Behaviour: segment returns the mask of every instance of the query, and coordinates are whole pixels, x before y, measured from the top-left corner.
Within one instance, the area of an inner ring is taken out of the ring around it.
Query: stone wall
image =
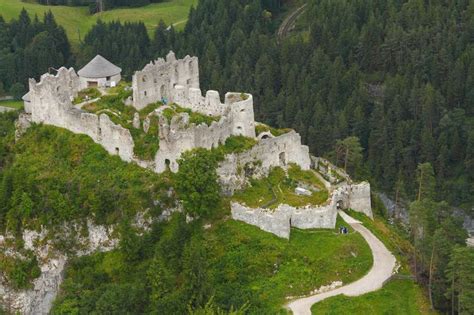
[[[304,170],[310,169],[311,162],[308,147],[301,144],[301,138],[299,134],[294,131],[291,131],[278,137],[262,139],[253,147],[249,150],[243,153],[227,155],[224,161],[220,163],[217,171],[220,179],[220,183],[224,193],[228,195],[232,195],[234,190],[242,188],[246,181],[246,177],[250,176],[249,172],[265,175],[273,167],[285,167],[290,163],[294,163],[300,166]]]
[[[187,56],[183,59],[176,59],[175,54],[171,51],[164,59],[160,58],[147,64],[141,71],[136,71],[132,78],[133,98],[133,106],[138,110],[140,110],[150,103],[154,103],[161,100],[163,96],[171,102],[174,101],[174,89],[177,85],[184,87],[187,94],[188,88],[199,88],[199,75],[198,58]]]
[[[106,77],[102,78],[94,78],[80,77],[80,79],[81,89],[85,89],[89,87],[89,82],[97,82],[98,87],[110,87],[113,81],[116,86],[121,80],[121,75],[120,73],[118,74],[113,76],[109,78],[109,80],[108,81]]]
[[[225,94],[225,102],[221,103],[218,91],[207,91],[205,97],[202,96],[200,89],[194,88],[187,89],[181,85],[174,88],[174,102],[180,106],[205,115],[214,116],[230,116],[232,119],[231,123],[233,135],[241,135],[249,137],[255,137],[255,123],[253,105],[253,97],[251,94],[230,92]]]
[[[349,208],[353,209],[355,211],[363,213],[372,219],[373,217],[371,206],[371,195],[370,184],[367,182],[361,182],[363,183],[355,184],[351,185],[350,198]]]
[[[88,135],[97,143],[101,144],[110,154],[119,155],[123,160],[128,162],[133,160],[133,150],[134,144],[133,139],[128,129],[113,123],[108,116],[104,114],[98,115],[86,112],[76,108],[72,105],[72,100],[80,89],[80,80],[72,68],[70,69],[61,68],[55,76],[47,74],[43,75],[38,83],[34,79],[30,79],[29,83],[30,87],[29,96],[30,101],[26,103],[25,112],[30,115],[31,121],[35,123],[43,123],[67,129],[75,133]]]
[[[271,233],[283,238],[289,239],[291,227],[296,227],[301,229],[324,228],[331,229],[335,227],[337,215],[337,210],[329,205],[317,206],[309,206],[298,208],[284,204],[280,204],[276,209],[252,208],[246,206],[238,203],[232,202],[231,207],[232,218],[258,227],[263,230]]]
[[[344,184],[333,190],[327,203],[319,206],[314,206],[310,205],[296,208],[285,204],[280,204],[276,209],[252,208],[246,206],[232,201],[231,206],[232,218],[258,227],[263,230],[284,238],[289,238],[291,227],[306,229],[322,228],[333,229],[335,228],[338,210],[356,207],[356,211],[362,212],[372,218],[372,212],[370,206],[370,186],[367,182],[355,185]]]
[[[212,122],[210,126],[203,124],[197,125],[189,123],[189,116],[186,112],[172,117],[170,124],[164,116],[159,116],[159,130],[160,146],[155,158],[155,171],[158,173],[165,171],[168,165],[173,173],[178,171],[178,165],[177,161],[185,151],[191,150],[195,148],[203,148],[208,149],[215,148],[221,144],[225,143],[225,140],[232,135],[232,130],[231,117],[227,116],[222,116],[219,121]]]

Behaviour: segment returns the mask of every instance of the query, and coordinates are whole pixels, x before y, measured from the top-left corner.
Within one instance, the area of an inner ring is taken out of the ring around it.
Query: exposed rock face
[[[43,229],[41,232],[26,230],[23,233],[24,248],[33,251],[37,258],[41,271],[41,275],[33,281],[33,289],[16,291],[9,288],[7,283],[0,281],[0,292],[3,298],[3,304],[8,306],[10,311],[29,315],[48,314],[61,284],[63,280],[63,272],[67,262],[67,255],[59,252],[55,250],[50,240],[47,239],[48,231]],[[79,249],[75,251],[77,256],[87,255],[96,251],[109,251],[117,246],[118,240],[112,236],[113,228],[108,229],[104,226],[96,225],[89,221],[87,223],[88,236],[77,238]],[[62,227],[64,236],[71,239],[81,227],[77,224]]]
[[[9,312],[30,315],[48,314],[57,295],[61,284],[63,280],[64,271],[68,260],[68,255],[55,250],[51,240],[47,239],[48,234],[48,230],[42,229],[41,232],[26,230],[23,233],[24,249],[32,250],[37,258],[41,272],[41,275],[33,281],[31,289],[16,291],[9,287],[7,280],[0,277],[0,303],[4,305]],[[110,251],[117,247],[119,241],[113,226],[109,227],[94,224],[90,219],[86,222],[87,230],[87,236],[76,236],[81,234],[80,231],[83,226],[75,223],[63,226],[60,233],[62,237],[69,239],[75,239],[77,245],[71,250],[75,256],[89,255],[97,251],[102,252]],[[145,213],[137,213],[135,220],[132,224],[141,233],[149,230],[154,220]],[[177,207],[163,211],[162,215],[155,220],[164,221],[169,219],[174,212],[183,211],[179,204]],[[0,246],[4,243],[5,237],[0,236]],[[3,250],[10,251],[14,256],[13,250],[7,249]],[[5,238],[11,238],[10,235]]]
[[[140,123],[140,118],[138,113],[137,111],[134,115],[133,121],[132,124],[135,129],[139,129],[141,124]]]

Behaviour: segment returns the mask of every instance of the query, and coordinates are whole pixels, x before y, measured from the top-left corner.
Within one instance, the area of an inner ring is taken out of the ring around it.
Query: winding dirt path
[[[354,282],[336,289],[326,292],[299,299],[292,302],[287,305],[295,315],[311,315],[311,306],[314,304],[327,298],[341,294],[348,296],[357,296],[380,289],[386,280],[390,277],[395,266],[396,260],[392,253],[387,249],[383,243],[358,221],[341,211],[339,211],[339,215],[355,230],[361,234],[367,242],[373,254],[373,265],[369,273],[360,279]]]
[[[277,35],[278,40],[280,40],[287,36],[288,32],[293,28],[296,21],[301,15],[304,11],[307,5],[306,3],[298,8],[285,18],[278,30]]]

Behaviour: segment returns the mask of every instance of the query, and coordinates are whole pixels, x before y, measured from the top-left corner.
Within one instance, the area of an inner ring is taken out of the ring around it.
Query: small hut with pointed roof
[[[116,86],[121,79],[121,68],[113,64],[102,56],[97,55],[86,65],[81,69],[78,72],[81,81],[81,85],[83,88],[96,87],[111,87]]]

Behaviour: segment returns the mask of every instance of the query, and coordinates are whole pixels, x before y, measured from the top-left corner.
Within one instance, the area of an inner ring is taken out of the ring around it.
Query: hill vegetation
[[[275,38],[280,0],[200,0],[181,34],[154,19],[146,23],[96,23],[85,36],[77,54],[72,54],[64,31],[49,13],[40,22],[21,13],[18,21],[7,23],[0,18],[0,61],[1,94],[5,91],[20,97],[26,86],[26,80],[59,65],[82,65],[98,53],[122,67],[126,78],[151,59],[165,55],[171,48],[180,56],[191,54],[200,57],[201,85],[203,89],[251,91],[256,101],[256,118],[272,126],[293,128],[300,133],[314,155],[333,157],[342,166],[352,152],[358,156],[346,168],[357,179],[369,179],[375,188],[389,193],[398,204],[400,200],[413,201],[409,208],[410,227],[406,236],[409,257],[404,268],[413,270],[416,280],[425,286],[432,307],[444,312],[473,313],[472,249],[464,247],[466,235],[457,219],[453,218],[453,205],[472,212],[474,201],[474,93],[474,47],[472,43],[474,28],[474,5],[472,1],[426,2],[417,0],[389,1],[310,0],[307,12],[309,18],[300,21],[308,31],[278,43]],[[196,227],[186,227],[178,217],[170,226],[157,228],[155,238],[146,249],[134,250],[142,240],[125,233],[121,250],[125,263],[103,254],[87,258],[71,271],[72,284],[64,289],[63,301],[57,303],[57,310],[88,310],[117,309],[126,306],[113,304],[128,292],[140,303],[145,299],[170,310],[177,305],[199,309],[211,300],[215,307],[229,309],[230,303],[239,308],[249,300],[251,310],[275,310],[274,303],[285,296],[269,289],[269,295],[244,275],[269,275],[271,268],[259,269],[259,251],[252,252],[257,259],[242,266],[242,256],[260,246],[249,240],[235,231],[246,247],[222,248],[216,245],[210,253],[202,240],[213,235],[228,211],[218,201],[214,168],[221,152],[194,152],[185,157],[190,166],[178,175],[182,184],[177,192],[185,202],[187,213],[197,214],[204,208],[202,220],[210,220],[211,228],[208,232]],[[164,198],[173,178],[153,175],[108,156],[83,137],[75,137],[54,128],[36,126],[17,144],[13,144],[11,116],[3,116],[1,129],[7,137],[0,138],[0,224],[18,232],[24,226],[53,225],[62,220],[94,214],[100,223],[127,222],[134,211],[150,207],[157,215],[161,210],[152,204],[154,193]],[[102,272],[101,266],[139,266],[148,259],[152,259],[154,278],[145,283],[140,282],[135,291],[129,284],[137,280],[133,273]],[[355,303],[369,299],[392,299],[391,293],[398,288],[412,289],[411,284],[396,282],[383,291],[358,298]],[[79,8],[52,7],[59,14],[69,34],[78,33],[70,13]],[[219,267],[227,272],[226,285],[214,298],[204,279],[216,286]],[[3,0],[0,7],[9,20],[21,10],[17,2]],[[111,288],[99,303],[99,293],[88,295],[89,290],[102,293],[98,279],[103,279]],[[229,265],[208,266],[217,253]],[[248,140],[231,142],[228,147],[248,147]],[[377,233],[388,245],[393,241],[381,228]],[[197,261],[202,268],[194,269],[185,261]],[[26,3],[33,11],[50,9]],[[99,271],[99,278],[88,278],[91,270]],[[215,234],[234,244],[233,236]],[[33,267],[28,271],[15,274],[34,276]],[[72,171],[72,182],[61,175]],[[272,243],[265,250],[284,248]],[[95,17],[87,17],[88,23],[95,24]],[[149,36],[151,25],[156,26],[153,36]],[[194,288],[198,295],[192,296],[188,288]],[[167,254],[171,243],[179,244]],[[415,310],[409,304],[403,311]],[[375,309],[384,303],[374,302]]]
[[[73,259],[66,273],[66,278],[52,314],[102,312],[106,309],[145,313],[158,309],[168,313],[182,313],[203,307],[212,299],[214,306],[225,310],[244,307],[251,313],[278,313],[288,296],[306,294],[313,289],[336,280],[353,281],[367,272],[372,262],[370,250],[359,234],[340,235],[334,230],[305,231],[293,230],[290,242],[246,224],[229,220],[228,200],[222,200],[219,194],[215,174],[215,160],[222,152],[248,146],[244,139],[230,141],[225,147],[215,151],[200,150],[184,156],[183,167],[176,176],[166,173],[158,175],[112,156],[86,136],[76,135],[59,128],[38,125],[30,128],[20,141],[15,143],[13,123],[16,113],[0,114],[0,131],[4,137],[0,138],[0,229],[15,232],[19,238],[23,228],[37,229],[41,226],[48,228],[54,246],[73,255],[71,240],[63,238],[56,228],[67,222],[83,222],[87,217],[99,224],[118,226],[119,245],[116,250]],[[144,212],[156,219],[164,210],[172,206],[177,197],[170,186],[176,186],[176,192],[184,202],[185,213],[194,216],[195,220],[188,224],[184,213],[176,213],[169,223],[155,223],[149,232],[139,236],[131,223],[137,212]],[[32,260],[16,262],[4,260],[8,277],[17,278],[18,288],[28,287],[31,279],[38,276],[37,262]]]

